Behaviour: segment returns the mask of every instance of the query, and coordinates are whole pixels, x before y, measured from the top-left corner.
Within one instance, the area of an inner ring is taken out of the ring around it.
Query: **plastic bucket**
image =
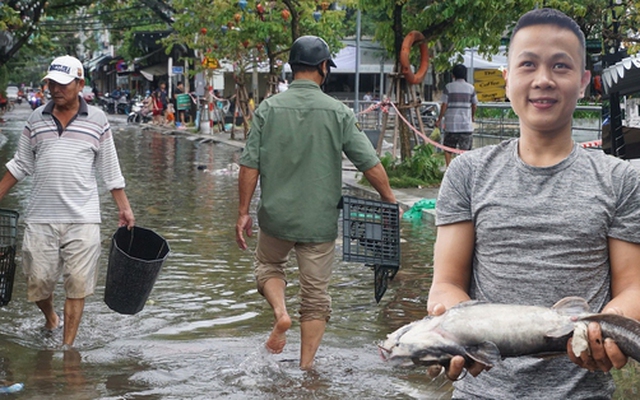
[[[151,230],[135,226],[130,232],[126,227],[120,227],[113,235],[108,263],[104,301],[113,310],[122,314],[135,314],[142,310],[152,290],[161,268],[170,251],[169,246],[165,239]]]

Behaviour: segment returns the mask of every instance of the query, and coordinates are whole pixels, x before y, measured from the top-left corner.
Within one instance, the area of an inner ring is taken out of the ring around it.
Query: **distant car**
[[[95,96],[91,87],[85,86],[82,91],[81,93],[84,99],[87,103],[93,103]]]
[[[8,86],[6,89],[7,100],[15,102],[18,100],[19,94],[19,88],[16,86]]]

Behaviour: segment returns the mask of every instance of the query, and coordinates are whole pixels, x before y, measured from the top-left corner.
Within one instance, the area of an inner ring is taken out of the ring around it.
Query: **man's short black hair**
[[[565,14],[555,9],[549,8],[542,8],[532,10],[521,16],[513,30],[509,41],[512,42],[516,34],[520,29],[536,25],[552,25],[569,30],[574,33],[579,40],[581,46],[582,54],[586,54],[586,39],[578,24],[571,18]],[[583,56],[583,68],[585,61]]]
[[[453,67],[452,72],[453,75],[455,79],[466,79],[467,75],[467,68],[462,64],[458,64]]]
[[[293,74],[295,75],[299,72],[311,72],[316,71],[318,70],[318,66],[313,66],[301,64],[291,64],[290,66]]]

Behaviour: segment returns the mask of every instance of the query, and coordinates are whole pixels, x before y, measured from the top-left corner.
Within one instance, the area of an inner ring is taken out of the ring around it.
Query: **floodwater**
[[[373,271],[364,265],[337,260],[332,284],[333,314],[317,357],[315,371],[306,373],[298,370],[299,326],[295,321],[283,354],[271,355],[262,348],[274,319],[267,304],[256,291],[252,271],[252,251],[240,251],[235,244],[234,228],[237,211],[237,177],[228,165],[238,160],[239,150],[225,145],[201,142],[127,126],[121,117],[112,122],[129,197],[139,226],[149,228],[166,238],[172,249],[144,309],[136,315],[121,315],[109,309],[103,301],[109,244],[117,224],[117,212],[108,192],[103,193],[103,245],[102,270],[97,292],[88,299],[74,350],[60,350],[61,331],[47,337],[40,331],[44,321],[36,305],[26,302],[19,250],[16,259],[18,264],[12,301],[0,310],[0,380],[25,383],[23,391],[10,395],[14,399],[216,399],[413,399],[448,398],[449,385],[442,380],[432,381],[424,376],[424,371],[396,369],[381,361],[376,344],[398,327],[425,315],[434,233],[431,224],[402,224],[402,267],[379,304],[374,301]],[[12,158],[28,107],[24,104],[6,118],[0,137],[0,164]],[[24,211],[30,182],[22,182],[1,202],[0,207]],[[291,315],[297,315],[297,275],[292,267],[288,292]],[[56,306],[61,311],[65,294],[60,283],[56,295]],[[22,226],[18,234],[18,250],[21,243]]]
[[[341,262],[339,246],[332,284],[333,312],[313,372],[303,372],[298,369],[299,325],[294,323],[283,354],[271,355],[262,348],[271,328],[272,316],[268,305],[255,289],[252,271],[252,252],[239,250],[234,241],[234,227],[236,215],[237,177],[230,165],[238,160],[239,150],[225,145],[190,140],[185,136],[171,136],[126,125],[122,118],[115,117],[112,122],[129,197],[139,226],[152,229],[167,239],[172,249],[144,309],[136,315],[121,315],[109,309],[103,301],[110,238],[117,228],[116,210],[108,192],[103,192],[103,253],[98,291],[88,299],[74,350],[61,350],[61,331],[49,336],[42,334],[43,319],[35,305],[26,302],[24,281],[20,268],[20,251],[17,256],[18,267],[12,301],[0,310],[0,381],[24,382],[25,389],[6,398],[83,400],[104,399],[168,400],[173,399],[450,399],[450,385],[444,378],[428,379],[422,369],[399,369],[382,362],[376,345],[396,328],[424,316],[430,279],[434,229],[430,222],[401,222],[402,266],[379,305],[374,301],[373,272],[362,264]],[[28,106],[22,104],[0,126],[0,164],[13,156]],[[30,182],[22,182],[0,203],[0,207],[24,211]],[[636,368],[626,368],[620,376],[622,398],[633,398],[639,387]],[[297,277],[294,268],[290,269],[289,310],[295,317]],[[61,310],[64,294],[59,284],[56,305]],[[18,250],[23,230],[20,226],[18,237]]]

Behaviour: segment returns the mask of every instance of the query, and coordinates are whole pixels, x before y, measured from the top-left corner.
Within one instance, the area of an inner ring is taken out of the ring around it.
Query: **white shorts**
[[[94,292],[98,277],[98,262],[101,251],[100,224],[82,224],[72,223],[50,224],[32,224],[28,223],[25,228],[22,250],[22,266],[27,279],[27,300],[34,302],[46,299],[54,292],[57,281],[63,275],[66,297],[76,299],[84,298]]]

